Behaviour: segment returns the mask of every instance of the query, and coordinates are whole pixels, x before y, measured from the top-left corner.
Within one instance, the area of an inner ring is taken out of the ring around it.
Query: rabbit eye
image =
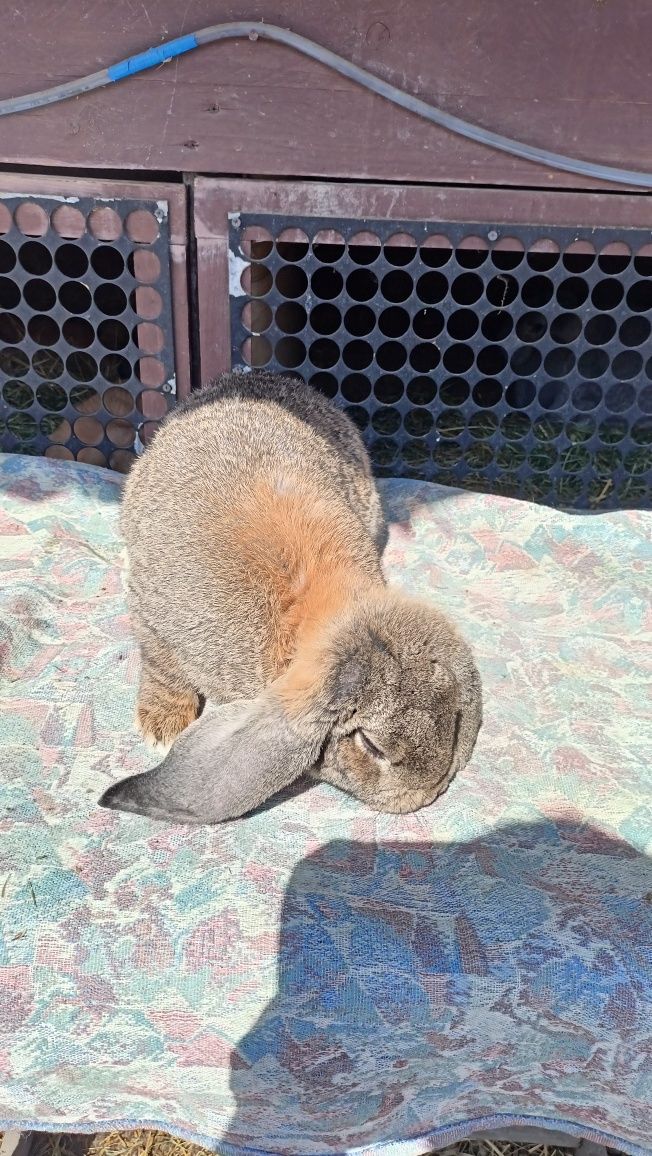
[[[361,744],[370,755],[376,759],[386,760],[384,752],[372,741],[364,731],[358,730],[356,734]]]

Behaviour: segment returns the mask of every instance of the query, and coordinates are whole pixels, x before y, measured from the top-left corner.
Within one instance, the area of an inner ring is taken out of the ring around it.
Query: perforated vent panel
[[[652,476],[652,247],[650,233],[629,231],[509,228],[469,225],[446,225],[245,215],[230,222],[232,362],[235,368],[261,367],[298,374],[346,409],[364,433],[377,473],[414,477],[513,495],[575,509],[649,505]]]
[[[175,395],[167,216],[165,203],[143,201],[4,197],[0,202],[0,441],[3,450],[72,459],[126,471],[165,413]]]

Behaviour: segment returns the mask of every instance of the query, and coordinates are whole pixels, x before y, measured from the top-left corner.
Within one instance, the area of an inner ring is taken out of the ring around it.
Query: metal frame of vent
[[[0,412],[2,449],[113,467],[125,472],[178,396],[189,393],[189,355],[185,284],[172,284],[175,266],[185,269],[185,190],[177,186],[133,185],[121,182],[4,177],[0,185]],[[173,325],[172,292],[177,298]]]
[[[197,240],[205,262],[226,230],[230,262],[229,342],[233,367],[262,366],[303,376],[351,411],[368,441],[377,471],[500,492],[575,509],[649,505],[652,479],[652,363],[649,336],[652,299],[652,212],[645,198],[566,194],[538,195],[462,190],[388,189],[381,186],[283,186],[276,182],[205,182],[195,191],[205,235]],[[202,329],[224,327],[224,313],[207,317],[199,260]]]

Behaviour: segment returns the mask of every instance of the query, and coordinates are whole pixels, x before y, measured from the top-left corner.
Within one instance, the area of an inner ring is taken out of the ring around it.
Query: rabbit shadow
[[[296,866],[285,894],[281,917],[276,996],[232,1051],[230,1082],[236,1108],[224,1141],[225,1149],[305,1156],[412,1140],[423,1153],[484,1127],[539,1120],[593,1140],[601,1132],[617,1135],[624,1152],[652,1130],[652,1099],[642,1094],[640,1065],[649,1033],[652,986],[648,945],[652,942],[652,863],[635,848],[579,821],[543,822],[502,827],[464,843],[331,840]]]

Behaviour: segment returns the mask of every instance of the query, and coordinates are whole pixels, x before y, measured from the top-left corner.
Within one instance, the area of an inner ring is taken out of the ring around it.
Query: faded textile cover
[[[635,1153],[652,1150],[652,741],[650,728],[652,516],[636,513],[575,517],[525,504],[408,482],[383,483],[392,530],[386,565],[393,582],[436,601],[459,622],[475,647],[485,686],[486,719],[473,762],[435,806],[411,817],[379,816],[330,787],[296,788],[256,815],[220,827],[191,830],[101,810],[95,800],[111,781],[155,762],[132,727],[138,667],[124,602],[124,558],[117,532],[120,480],[92,467],[10,456],[2,460],[2,703],[0,800],[0,1127],[101,1130],[150,1123],[229,1152],[335,1153],[385,1151],[413,1156],[476,1129],[523,1123],[555,1126]]]

